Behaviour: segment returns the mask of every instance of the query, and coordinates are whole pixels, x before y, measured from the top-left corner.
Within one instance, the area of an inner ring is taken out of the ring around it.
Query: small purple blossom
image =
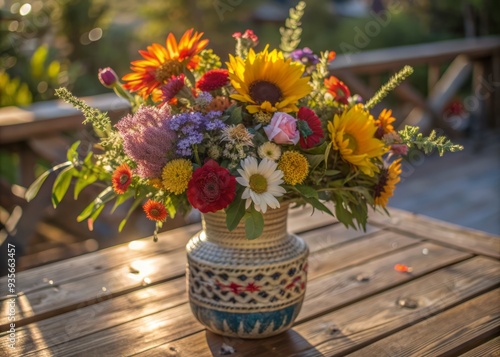
[[[182,157],[188,157],[192,155],[192,146],[195,145],[201,144],[205,137],[204,135],[207,131],[220,130],[225,129],[225,124],[218,118],[222,115],[220,111],[212,111],[204,115],[199,112],[182,113],[174,116],[169,122],[169,129],[177,133],[178,139],[176,146],[176,154]]]
[[[203,107],[207,106],[213,99],[213,96],[208,92],[201,92],[195,100],[195,103]]]
[[[162,169],[168,161],[168,154],[173,150],[177,135],[168,125],[171,119],[171,115],[168,107],[160,108],[141,106],[135,114],[126,116],[119,121],[116,126],[123,140],[123,145],[125,153],[134,160],[137,165],[136,172],[142,178],[153,178],[160,177]]]
[[[320,62],[318,56],[314,54],[310,48],[306,47],[304,48],[295,50],[290,53],[290,57],[293,61],[300,62],[305,65],[308,66],[315,65]]]

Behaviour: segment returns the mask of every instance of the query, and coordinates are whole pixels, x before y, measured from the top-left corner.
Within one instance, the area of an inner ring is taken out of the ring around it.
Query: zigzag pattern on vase
[[[189,257],[187,272],[190,298],[195,300],[200,304],[206,307],[213,307],[225,310],[238,311],[249,311],[256,310],[263,311],[276,309],[295,304],[303,298],[307,277],[307,248],[301,257],[284,264],[280,263],[257,267],[232,269],[224,267],[215,267],[211,265],[201,263]]]
[[[259,338],[271,336],[281,332],[291,326],[301,308],[302,302],[293,305],[285,308],[269,312],[245,313],[231,313],[203,307],[199,306],[192,302],[191,308],[197,319],[203,322],[210,331],[227,336],[247,338]]]

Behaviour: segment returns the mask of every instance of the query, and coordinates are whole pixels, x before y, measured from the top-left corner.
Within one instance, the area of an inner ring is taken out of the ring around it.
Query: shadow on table
[[[307,353],[307,355],[322,356],[320,352],[303,337],[292,329],[275,336],[262,339],[245,339],[225,337],[206,331],[206,337],[207,343],[213,356],[218,356],[225,355],[233,357],[242,356],[250,356],[254,357],[261,356],[290,356],[303,353]]]

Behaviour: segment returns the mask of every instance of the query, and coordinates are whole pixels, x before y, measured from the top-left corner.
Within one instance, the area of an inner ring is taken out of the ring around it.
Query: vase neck
[[[226,214],[222,211],[212,213],[202,214],[202,222],[204,234],[203,239],[219,244],[230,245],[262,246],[270,243],[287,239],[287,229],[288,203],[282,203],[279,209],[270,209],[263,215],[264,221],[264,226],[262,235],[258,238],[254,240],[250,240],[246,239],[244,219],[243,219],[233,231],[228,231],[226,223]]]

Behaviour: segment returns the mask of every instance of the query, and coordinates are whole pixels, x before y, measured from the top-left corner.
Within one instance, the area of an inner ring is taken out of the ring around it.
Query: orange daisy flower
[[[163,221],[165,220],[167,216],[167,212],[165,207],[162,203],[149,199],[143,206],[143,210],[144,210],[148,219],[156,221]]]
[[[132,180],[132,173],[130,168],[125,162],[115,169],[112,176],[112,183],[114,191],[118,194],[122,194],[126,192]]]
[[[348,105],[348,99],[351,95],[349,88],[344,83],[334,76],[329,77],[324,79],[324,84],[326,88],[328,93],[332,95],[334,100],[343,104]]]
[[[394,128],[392,124],[396,119],[392,116],[392,110],[390,110],[384,109],[379,115],[378,119],[375,122],[375,123],[377,127],[377,131],[375,136],[380,139],[386,134],[393,132],[394,132]]]
[[[154,43],[145,50],[138,51],[144,59],[137,60],[131,62],[131,68],[133,72],[126,75],[122,78],[125,82],[124,87],[130,91],[137,92],[145,99],[160,86],[168,82],[173,76],[177,76],[182,73],[184,68],[193,69],[197,67],[199,59],[198,53],[206,47],[208,43],[207,39],[201,40],[203,33],[193,32],[193,29],[189,29],[184,34],[178,43],[172,33],[168,35],[165,48],[161,44]]]

